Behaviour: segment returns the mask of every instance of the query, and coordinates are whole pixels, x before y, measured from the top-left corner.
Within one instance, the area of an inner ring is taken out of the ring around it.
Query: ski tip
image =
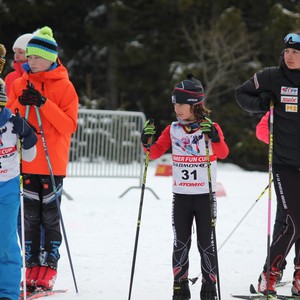
[[[282,299],[286,300],[293,299],[295,298],[281,298],[277,297],[274,295],[270,295],[268,296],[259,294],[253,295],[236,295],[232,294],[231,297],[240,299],[249,300],[273,300]]]
[[[250,284],[250,288],[248,289],[250,289],[250,293],[253,294],[257,294],[257,292],[253,284]]]
[[[256,296],[250,295],[245,295],[231,294],[231,297],[239,299],[249,300],[256,299],[261,299],[259,298],[254,297]]]
[[[276,283],[276,287],[281,287],[289,284],[293,282],[290,280],[286,280],[288,281],[281,281]]]
[[[189,278],[189,282],[190,280],[193,286],[197,281],[198,279],[198,277],[194,277],[196,278]]]

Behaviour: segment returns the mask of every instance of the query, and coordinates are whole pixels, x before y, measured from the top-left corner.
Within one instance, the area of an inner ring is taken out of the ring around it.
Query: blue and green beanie
[[[58,46],[54,38],[53,37],[53,33],[51,28],[47,26],[46,26],[42,28],[38,31],[38,32],[28,43],[26,49],[26,57],[30,56],[31,55],[36,55],[48,60],[54,62],[57,60],[58,52]]]

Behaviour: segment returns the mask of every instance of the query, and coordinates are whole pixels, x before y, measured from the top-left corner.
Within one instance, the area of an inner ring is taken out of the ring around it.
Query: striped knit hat
[[[36,55],[48,60],[55,62],[57,58],[58,54],[58,46],[54,38],[53,37],[53,33],[51,28],[46,26],[42,28],[38,31],[38,32],[28,43],[26,49],[26,57],[30,56],[31,55]]]
[[[6,91],[5,84],[3,80],[3,79],[0,78],[0,107],[4,107],[6,104],[7,100]]]

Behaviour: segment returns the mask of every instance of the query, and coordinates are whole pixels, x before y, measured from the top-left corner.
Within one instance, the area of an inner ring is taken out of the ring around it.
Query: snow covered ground
[[[65,178],[65,189],[75,200],[63,198],[62,211],[73,262],[79,293],[75,292],[73,280],[65,245],[62,245],[56,288],[68,288],[68,294],[54,296],[57,299],[124,300],[128,299],[128,294],[137,221],[141,193],[140,189],[132,189],[121,198],[119,196],[129,187],[138,185],[138,179],[114,178]],[[267,251],[267,215],[268,193],[264,194],[228,241],[223,243],[234,228],[253,204],[268,183],[268,174],[261,172],[247,172],[233,165],[219,163],[218,180],[222,185],[227,195],[218,199],[217,244],[222,247],[218,254],[219,259],[221,294],[223,300],[231,299],[230,293],[248,293],[250,283],[256,283],[264,263]],[[171,177],[155,176],[156,162],[150,162],[146,186],[152,188],[161,199],[156,199],[150,190],[145,190],[143,210],[131,300],[172,300],[172,270],[171,263],[173,235],[171,225]],[[199,275],[200,258],[196,248],[196,234],[194,233],[190,256],[190,279]],[[293,267],[292,262],[294,251],[289,254],[287,268],[283,279],[292,279]],[[193,300],[200,299],[200,280],[194,285],[190,286]],[[289,293],[291,285],[280,289],[281,293]],[[272,199],[273,219],[276,205],[274,193]]]

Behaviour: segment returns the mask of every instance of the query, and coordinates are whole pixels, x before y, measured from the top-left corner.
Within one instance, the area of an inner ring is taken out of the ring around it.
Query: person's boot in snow
[[[191,296],[190,292],[188,279],[184,279],[186,280],[178,281],[174,281],[173,288],[173,296],[172,300],[189,300]]]
[[[56,269],[54,269],[48,266],[41,266],[38,277],[35,284],[37,288],[41,288],[44,290],[52,290],[57,276],[57,272]]]
[[[200,299],[203,300],[213,300],[217,299],[216,287],[216,283],[203,282],[201,288],[200,295]]]
[[[35,288],[35,284],[38,277],[39,272],[40,268],[40,266],[35,266],[31,267],[27,267],[26,270],[26,286],[29,291],[34,290]],[[22,281],[21,287],[23,287],[23,283]]]
[[[300,296],[300,265],[296,265],[295,268],[294,276],[293,281],[292,291],[292,295],[299,296]]]
[[[36,288],[35,284],[39,274],[40,266],[36,265],[35,266],[27,267],[25,277],[26,275],[26,292],[24,292],[24,285],[22,280],[21,284],[20,297],[24,297],[25,293],[28,295],[33,292]]]
[[[269,287],[267,287],[267,272],[262,272],[262,273],[259,278],[258,288],[258,292],[266,295],[267,293],[272,294],[276,294],[276,285],[277,279],[280,273],[280,270],[281,269],[272,267],[269,273]]]

